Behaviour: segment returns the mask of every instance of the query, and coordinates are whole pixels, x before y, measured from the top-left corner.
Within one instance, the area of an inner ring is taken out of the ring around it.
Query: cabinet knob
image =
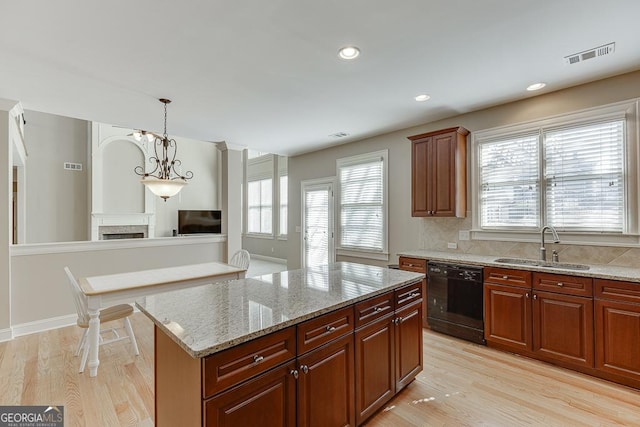
[[[526,298],[529,298],[530,296],[529,292],[526,292],[525,295]]]
[[[305,374],[307,374],[309,370],[307,365],[302,365],[301,367],[300,365],[300,370]]]
[[[558,287],[562,287],[565,285],[561,282],[558,282],[557,285]]]
[[[395,325],[399,325],[402,321],[403,320],[402,317],[398,317],[394,319],[394,323]]]
[[[375,313],[376,313],[382,310],[380,307],[376,306],[375,306],[373,310],[374,312]]]
[[[290,374],[293,375],[294,378],[297,379],[299,378],[299,374],[297,370],[295,369],[294,369],[290,371]]]
[[[326,332],[332,332],[336,330],[337,329],[333,326],[330,326],[330,325],[326,327]]]
[[[259,363],[263,361],[264,359],[264,357],[260,355],[254,355],[253,357],[254,363]]]
[[[537,294],[534,294],[533,297],[534,300],[537,300]]]
[[[502,279],[507,280],[509,276],[508,275],[504,275],[503,274]]]

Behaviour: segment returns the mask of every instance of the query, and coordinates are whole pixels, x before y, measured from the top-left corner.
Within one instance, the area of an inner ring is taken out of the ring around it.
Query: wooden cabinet
[[[532,350],[531,323],[531,308],[530,299],[531,291],[525,288],[500,285],[485,281],[484,288],[485,318],[485,339],[490,347],[494,345],[513,352],[520,353]]]
[[[562,362],[577,367],[594,367],[594,356],[592,278],[542,273],[533,273],[533,350],[537,357],[544,360]],[[539,290],[553,290],[553,293]]]
[[[297,393],[298,414],[297,418],[299,427],[348,426],[355,426],[354,367],[353,334],[348,334],[326,345],[308,353],[298,358],[298,369],[299,375]]]
[[[292,373],[296,367],[292,362],[271,370],[264,374],[204,402],[204,413],[205,425],[221,427],[250,426],[268,426],[279,427],[296,425],[296,379]]]
[[[485,296],[485,338],[488,344],[507,350],[555,363],[576,368],[594,368],[594,358],[592,279],[588,278],[546,273],[532,273],[523,271],[493,268],[484,268],[485,278],[484,288]]]
[[[461,126],[407,137],[412,141],[412,217],[466,217],[466,137],[469,132]]]
[[[414,284],[356,304],[356,317],[360,313],[376,313],[377,317],[370,314],[368,322],[360,322],[355,334],[356,350],[356,421],[359,425],[376,412],[398,392],[413,380],[423,367],[422,328],[422,285]],[[388,311],[390,305],[396,309]]]
[[[523,353],[532,350],[531,302],[531,284],[532,276],[530,272],[498,268],[492,268],[486,267],[484,271],[484,295],[485,313],[484,317],[485,331],[485,339],[489,346],[494,346],[518,353]]]
[[[200,359],[193,358],[158,327],[154,327],[155,345],[155,421],[157,426],[296,426],[359,426],[391,399],[422,370],[422,282],[416,282],[313,318]]]
[[[606,378],[639,388],[640,388],[640,284],[609,280],[595,279],[595,338],[596,358],[595,365],[597,369],[606,374]]]
[[[425,274],[425,277],[422,282],[423,287],[422,292],[423,296],[422,307],[422,326],[426,328],[429,327],[427,319],[427,307],[428,295],[427,291],[428,287],[427,270],[427,259],[399,256],[399,269],[403,270],[416,272]]]

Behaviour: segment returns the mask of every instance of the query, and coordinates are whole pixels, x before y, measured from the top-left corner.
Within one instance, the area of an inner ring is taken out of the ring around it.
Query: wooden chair
[[[100,345],[108,344],[124,340],[130,340],[133,352],[137,355],[139,355],[137,343],[128,317],[133,313],[133,307],[128,304],[120,304],[100,310],[99,316],[101,325],[107,322],[120,319],[123,319],[126,336],[120,336],[116,328],[109,328],[101,329],[99,335]],[[78,316],[77,321],[77,325],[85,330],[74,353],[77,357],[82,349],[82,357],[80,365],[79,372],[83,372],[87,361],[89,348],[88,334],[89,322],[90,318],[88,312],[87,300],[85,295],[68,267],[64,267],[64,270],[67,275],[71,288]],[[113,338],[106,340],[102,337],[102,333],[111,333]]]
[[[241,249],[236,252],[232,257],[229,262],[230,265],[240,268],[245,269],[245,270],[249,268],[250,260],[250,254],[247,250]]]

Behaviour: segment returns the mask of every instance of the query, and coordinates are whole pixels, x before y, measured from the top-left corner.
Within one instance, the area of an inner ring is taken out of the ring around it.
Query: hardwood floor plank
[[[506,426],[640,426],[640,391],[529,359],[452,338],[429,331],[424,331],[424,371],[384,409],[367,422],[367,426],[397,427],[424,426]],[[78,373],[79,361],[73,354],[82,330],[74,326],[22,337],[0,344],[0,405],[64,405],[66,426],[91,427],[134,426],[153,427],[153,359],[153,325],[142,313],[136,313],[131,318],[141,354],[134,357],[127,341],[101,347],[101,362],[97,378]]]

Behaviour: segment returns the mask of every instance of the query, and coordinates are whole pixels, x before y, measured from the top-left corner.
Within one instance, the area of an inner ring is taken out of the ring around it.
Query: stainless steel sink
[[[528,259],[512,258],[499,258],[494,261],[500,263],[520,265],[534,266],[546,268],[553,268],[575,270],[589,270],[590,267],[587,265],[566,263],[554,262],[549,262],[545,261]]]

